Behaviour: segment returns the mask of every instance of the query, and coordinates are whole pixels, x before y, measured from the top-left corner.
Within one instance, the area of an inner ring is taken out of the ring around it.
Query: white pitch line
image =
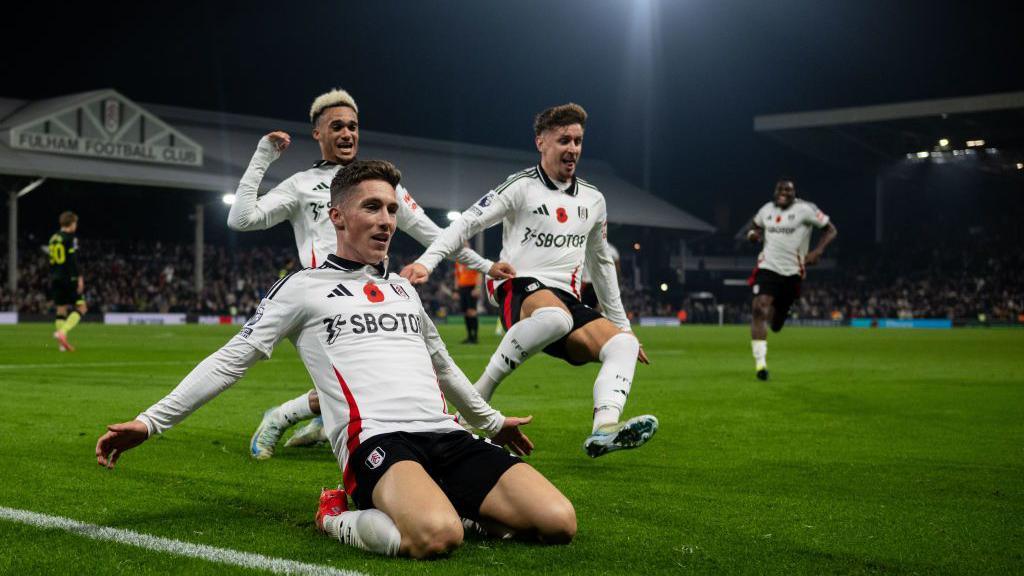
[[[105,540],[155,551],[247,568],[267,571],[277,574],[313,576],[368,576],[364,573],[348,570],[341,570],[328,566],[304,563],[291,560],[265,556],[258,554],[192,543],[141,533],[80,522],[67,518],[0,506],[0,518],[45,529],[58,529],[96,540]]]
[[[98,368],[121,367],[146,366],[185,365],[190,364],[194,365],[199,362],[192,360],[178,360],[176,361],[149,361],[127,362],[97,362],[75,363],[56,363],[20,364],[4,364],[0,365],[0,370],[37,369],[51,369],[72,368],[76,369],[96,367]]]

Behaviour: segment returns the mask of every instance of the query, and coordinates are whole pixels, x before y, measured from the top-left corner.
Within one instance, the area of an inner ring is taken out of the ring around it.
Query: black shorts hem
[[[501,322],[506,330],[520,320],[520,314],[523,301],[530,295],[541,290],[547,290],[553,293],[568,309],[573,321],[572,328],[566,335],[545,347],[543,351],[551,356],[562,359],[570,364],[578,366],[588,363],[587,361],[577,361],[570,359],[566,347],[569,337],[573,332],[594,321],[603,318],[601,314],[592,308],[584,304],[573,295],[560,289],[547,286],[535,278],[529,277],[517,277],[503,283],[498,289],[498,299],[501,309]]]

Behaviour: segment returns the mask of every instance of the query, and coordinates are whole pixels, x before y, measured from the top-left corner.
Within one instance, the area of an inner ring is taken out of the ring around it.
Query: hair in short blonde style
[[[569,103],[552,107],[542,111],[535,118],[534,126],[535,132],[538,136],[546,130],[557,127],[569,126],[573,124],[580,124],[584,129],[586,124],[587,114],[583,107],[575,103]]]
[[[340,89],[334,89],[315,98],[311,106],[309,115],[311,123],[316,124],[317,120],[324,110],[332,107],[345,106],[358,113],[358,108],[353,98],[347,91]]]
[[[66,211],[61,213],[59,217],[59,224],[62,228],[69,226],[78,221],[78,215],[70,211]]]

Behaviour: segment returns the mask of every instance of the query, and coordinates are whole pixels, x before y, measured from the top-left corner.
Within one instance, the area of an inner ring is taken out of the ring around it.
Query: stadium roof
[[[309,123],[151,104],[136,104],[114,90],[100,90],[38,101],[0,99],[0,174],[101,182],[225,193],[233,192],[261,136],[272,129],[288,131],[294,138],[290,149],[268,170],[263,188],[268,189],[291,174],[309,167],[319,156],[319,148],[309,135]],[[361,157],[390,159],[403,170],[404,182],[422,206],[444,210],[465,209],[508,175],[537,162],[537,153],[361,130]],[[608,164],[591,159],[584,162],[582,175],[601,189],[606,198],[611,222],[615,223],[702,232],[714,231],[714,227],[616,176]]]
[[[989,160],[979,166],[992,170],[1016,170],[1016,163],[1022,161],[1021,151],[1024,147],[1024,91],[964,97],[916,101],[878,105],[760,116],[754,117],[754,130],[768,135],[812,157],[837,165],[858,169],[874,170],[911,156],[940,159],[969,148],[975,148]],[[942,139],[949,140],[945,147],[939,143]],[[968,147],[968,141],[975,142],[974,146]]]

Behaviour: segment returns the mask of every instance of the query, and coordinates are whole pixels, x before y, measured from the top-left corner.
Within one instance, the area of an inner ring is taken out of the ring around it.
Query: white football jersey
[[[811,202],[796,199],[787,209],[781,209],[772,202],[766,203],[754,216],[753,223],[764,229],[763,248],[758,258],[758,268],[770,270],[784,276],[797,275],[803,276],[805,272],[804,259],[808,251],[813,228],[825,228],[829,222],[829,217]]]
[[[230,228],[239,231],[262,230],[286,221],[291,222],[300,261],[304,267],[316,267],[329,255],[337,251],[335,230],[329,218],[330,183],[341,166],[324,160],[318,161],[310,169],[296,173],[262,196],[258,196],[258,190],[266,170],[280,154],[266,136],[261,141],[237,189],[235,201],[229,212],[227,223]],[[407,232],[422,245],[428,246],[442,230],[425,213],[405,188],[399,184],[395,189],[399,207],[396,217],[398,229]],[[455,259],[476,270],[487,273],[493,263],[471,250],[465,249],[454,254]]]
[[[627,330],[630,326],[622,305],[613,258],[607,244],[607,215],[604,197],[597,188],[576,177],[563,192],[538,165],[511,175],[502,185],[489,192],[439,235],[417,262],[432,271],[442,259],[453,253],[474,235],[487,228],[501,222],[503,226],[503,243],[500,259],[511,264],[519,277],[534,277],[550,287],[561,289],[579,299],[584,261],[588,263],[597,295],[609,320]]]
[[[230,342],[194,370],[172,393],[138,417],[154,432],[162,432],[241,377],[245,369],[260,357],[270,357],[276,344],[287,336],[292,340],[317,389],[326,433],[342,470],[346,488],[350,494],[355,482],[347,464],[349,456],[370,437],[391,432],[463,432],[452,413],[447,412],[446,399],[450,399],[471,425],[492,435],[501,429],[505,417],[485,403],[448,355],[444,345],[411,284],[396,274],[388,274],[383,267],[365,266],[330,254],[319,268],[303,270],[285,277],[272,286],[254,314]]]

